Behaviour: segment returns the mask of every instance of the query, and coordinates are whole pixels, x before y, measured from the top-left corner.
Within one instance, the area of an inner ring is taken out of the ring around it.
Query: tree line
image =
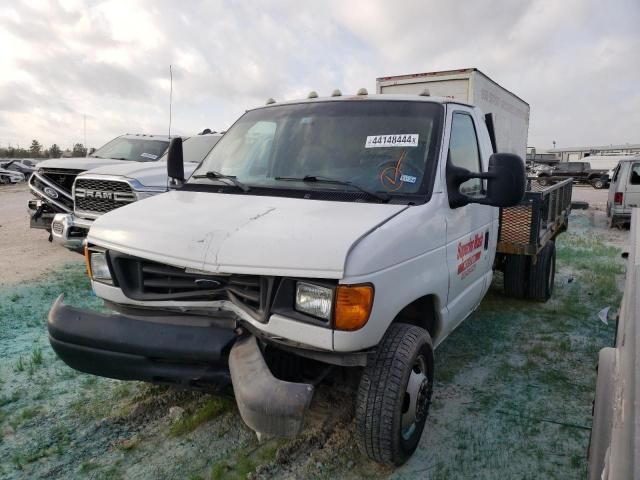
[[[0,147],[0,158],[60,158],[63,153],[66,155],[74,157],[84,157],[87,153],[87,148],[81,143],[77,143],[74,145],[72,150],[67,149],[63,151],[56,143],[52,144],[49,148],[45,148],[41,143],[35,139],[33,139],[29,148],[15,147]]]

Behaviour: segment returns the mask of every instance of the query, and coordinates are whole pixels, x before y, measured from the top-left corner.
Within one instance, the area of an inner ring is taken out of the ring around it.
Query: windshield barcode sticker
[[[377,148],[400,147],[418,147],[419,134],[399,134],[397,135],[381,135],[367,136],[365,144],[365,148]]]

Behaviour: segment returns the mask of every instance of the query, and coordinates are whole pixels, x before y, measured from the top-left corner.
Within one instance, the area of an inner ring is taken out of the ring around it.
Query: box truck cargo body
[[[475,68],[422,73],[378,78],[376,82],[376,89],[378,94],[419,94],[428,88],[430,96],[450,98],[479,107],[485,114],[492,113],[496,135],[497,151],[503,153],[513,153],[519,155],[522,159],[526,158],[526,152],[530,107],[526,102],[504,88]]]

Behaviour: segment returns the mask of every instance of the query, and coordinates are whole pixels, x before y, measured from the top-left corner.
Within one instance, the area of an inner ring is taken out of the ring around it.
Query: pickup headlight
[[[91,251],[85,246],[85,258],[87,265],[88,274],[91,279],[99,282],[111,284],[112,283],[112,279],[105,252],[99,252]]]
[[[296,310],[315,317],[329,320],[331,316],[333,301],[333,289],[304,282],[297,282],[296,286],[295,307]]]

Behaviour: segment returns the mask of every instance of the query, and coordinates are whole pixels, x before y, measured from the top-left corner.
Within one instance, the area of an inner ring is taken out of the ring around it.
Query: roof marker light
[[[266,105],[268,105],[276,103],[276,101],[272,98],[268,98],[266,102]]]
[[[333,97],[341,96],[342,94],[340,90],[339,89],[335,89],[335,91],[334,89],[331,95]]]
[[[366,88],[361,88],[357,91],[357,95],[361,96],[368,95],[368,92]]]
[[[428,88],[424,88],[419,94],[419,96],[430,96],[430,92]]]
[[[310,91],[307,97],[309,99],[318,98],[318,95],[316,91]]]

